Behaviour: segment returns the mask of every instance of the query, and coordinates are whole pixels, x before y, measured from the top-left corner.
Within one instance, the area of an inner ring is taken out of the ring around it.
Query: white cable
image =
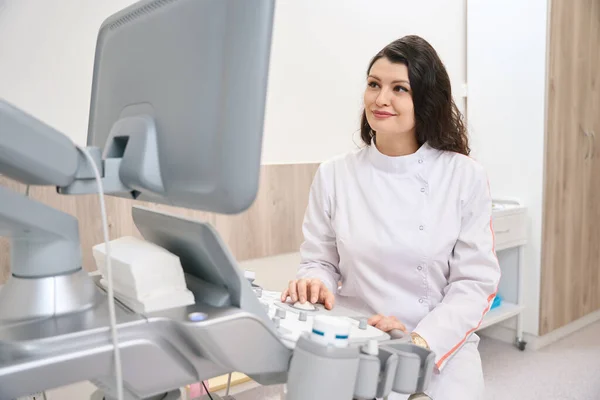
[[[123,390],[122,369],[120,351],[118,344],[117,328],[112,274],[112,267],[110,253],[107,214],[104,199],[104,194],[101,176],[93,158],[85,148],[78,147],[80,151],[84,154],[93,170],[97,184],[102,217],[103,231],[105,246],[105,259],[107,276],[108,296],[109,317],[112,340],[114,348],[116,385],[117,387],[117,400],[123,400]]]
[[[226,392],[226,396],[229,396],[231,384],[232,377],[232,373],[229,373],[228,378]]]

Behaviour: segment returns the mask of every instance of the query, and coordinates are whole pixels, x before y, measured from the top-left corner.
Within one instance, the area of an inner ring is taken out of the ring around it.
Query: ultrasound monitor
[[[220,0],[153,0],[140,2],[112,16],[100,28],[96,48],[87,145],[101,148],[104,161],[109,164],[118,160],[118,175],[127,190],[112,194],[120,196],[225,214],[240,213],[251,205],[257,195],[274,7],[274,1]]]

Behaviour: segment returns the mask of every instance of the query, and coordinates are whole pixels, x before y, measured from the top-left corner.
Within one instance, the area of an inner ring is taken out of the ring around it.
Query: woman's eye
[[[377,88],[378,86],[379,85],[375,82],[370,82],[369,81],[368,86],[372,88]]]
[[[400,92],[404,91],[402,92],[408,92],[408,89],[402,86],[396,86],[394,89],[394,91]]]

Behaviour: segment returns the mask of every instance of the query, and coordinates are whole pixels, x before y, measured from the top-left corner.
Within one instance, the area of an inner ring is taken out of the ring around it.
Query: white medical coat
[[[303,225],[304,241],[300,248],[301,260],[297,277],[320,278],[336,295],[336,302],[374,314],[394,315],[405,324],[408,330],[417,332],[426,340],[435,354],[437,373],[441,372],[449,361],[467,341],[479,340],[474,334],[495,297],[500,277],[500,268],[495,254],[492,224],[492,205],[486,173],[478,163],[469,157],[451,152],[441,152],[425,144],[415,153],[407,156],[391,157],[384,155],[373,145],[322,163],[313,182]]]

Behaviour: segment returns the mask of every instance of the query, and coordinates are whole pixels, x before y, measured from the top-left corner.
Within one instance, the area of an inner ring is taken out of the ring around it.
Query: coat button
[[[420,231],[424,230],[424,226],[422,225],[420,225],[419,228],[419,230],[422,230]]]
[[[420,164],[424,163],[423,162],[423,159],[419,159],[418,162]]]
[[[426,189],[423,187],[422,189],[421,187],[421,192],[424,193]]]
[[[420,272],[423,268],[420,264],[417,268]]]
[[[419,299],[419,303],[423,303],[425,301],[423,299]]]

